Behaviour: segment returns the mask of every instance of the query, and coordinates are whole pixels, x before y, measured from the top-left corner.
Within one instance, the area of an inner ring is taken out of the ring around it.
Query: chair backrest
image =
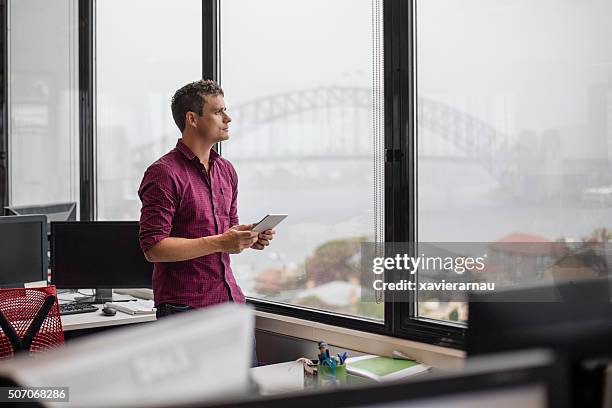
[[[39,352],[55,347],[64,343],[64,338],[55,286],[50,286],[39,288],[22,288],[0,289],[0,359],[11,357],[19,351]]]

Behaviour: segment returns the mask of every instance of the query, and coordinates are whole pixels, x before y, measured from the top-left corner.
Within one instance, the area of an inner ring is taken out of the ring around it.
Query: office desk
[[[115,316],[104,316],[101,310],[104,305],[95,305],[100,310],[97,312],[83,313],[61,316],[62,325],[64,332],[87,331],[94,331],[91,329],[100,329],[129,324],[148,322],[157,320],[155,314],[150,314],[132,315],[117,311]],[[58,296],[59,303],[68,303],[82,294],[74,293],[60,293]]]
[[[153,321],[157,320],[155,314],[135,315],[131,315],[118,311],[115,316],[104,316],[101,311],[102,305],[96,305],[101,310],[97,312],[74,314],[61,316],[62,326],[64,331],[70,331],[88,329],[107,327],[121,325]]]

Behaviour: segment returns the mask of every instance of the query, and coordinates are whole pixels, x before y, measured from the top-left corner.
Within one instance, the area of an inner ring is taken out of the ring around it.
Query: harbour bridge
[[[273,94],[229,107],[228,111],[233,120],[230,126],[231,141],[222,145],[222,153],[237,162],[259,161],[265,158],[266,162],[372,159],[373,151],[372,122],[373,108],[372,89],[367,87],[347,87],[331,86]],[[435,134],[460,154],[447,155],[440,149],[427,149],[419,156],[419,160],[439,160],[472,161],[481,164],[489,173],[500,181],[512,173],[514,160],[508,136],[478,118],[442,102],[423,97],[417,99],[417,123],[420,131],[426,130]],[[151,158],[164,153],[176,142],[175,136],[139,147],[133,152],[139,167],[141,161],[150,163]]]

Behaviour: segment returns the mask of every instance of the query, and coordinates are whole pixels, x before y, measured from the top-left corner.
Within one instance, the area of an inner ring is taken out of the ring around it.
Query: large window
[[[161,0],[105,0],[96,2],[96,45],[97,103],[97,219],[118,220],[134,220],[139,218],[140,204],[137,191],[145,170],[150,164],[175,146],[180,133],[173,120],[170,109],[170,100],[176,90],[187,83],[201,78],[202,66],[202,2],[198,0],[165,1]]]
[[[239,176],[239,214],[241,223],[257,222],[265,213],[288,213],[289,217],[277,229],[277,237],[264,252],[247,251],[232,258],[233,271],[247,295],[255,298],[380,320],[383,316],[383,305],[372,302],[361,302],[359,253],[361,242],[383,239],[383,206],[382,131],[376,127],[382,122],[382,102],[381,53],[374,54],[374,48],[382,44],[380,14],[376,3],[369,0],[316,0],[302,1],[266,0],[225,0],[220,3],[220,77],[232,122],[230,130],[231,139],[222,145],[222,154],[234,163]]]
[[[605,0],[582,2],[567,0],[548,1],[416,0],[416,99],[418,107],[418,239],[422,242],[516,242],[538,243],[558,241],[609,240],[612,215],[612,51],[609,42],[612,29],[607,18],[612,14],[612,3]],[[419,305],[418,316],[444,320],[466,320],[465,303],[426,302]],[[526,253],[520,257],[534,256]]]
[[[25,205],[72,201],[78,201],[79,194],[78,83],[78,17],[76,0],[60,0],[51,2],[44,0],[13,0],[8,2],[8,30],[1,35],[8,35],[8,75],[10,79],[8,89],[10,188],[9,199],[11,205]]]

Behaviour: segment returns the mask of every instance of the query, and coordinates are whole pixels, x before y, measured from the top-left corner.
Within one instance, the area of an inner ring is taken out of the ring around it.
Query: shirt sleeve
[[[229,214],[230,220],[230,227],[234,226],[239,224],[239,221],[237,209],[238,183],[238,176],[233,166],[230,162],[229,170],[230,168],[230,173],[232,185],[232,197],[231,201]]]
[[[179,199],[177,184],[173,178],[171,173],[166,166],[159,164],[153,164],[146,170],[140,187],[138,193],[142,204],[140,220],[140,230],[139,235],[140,245],[143,252],[147,251],[158,242],[169,236],[172,228],[172,223]]]

